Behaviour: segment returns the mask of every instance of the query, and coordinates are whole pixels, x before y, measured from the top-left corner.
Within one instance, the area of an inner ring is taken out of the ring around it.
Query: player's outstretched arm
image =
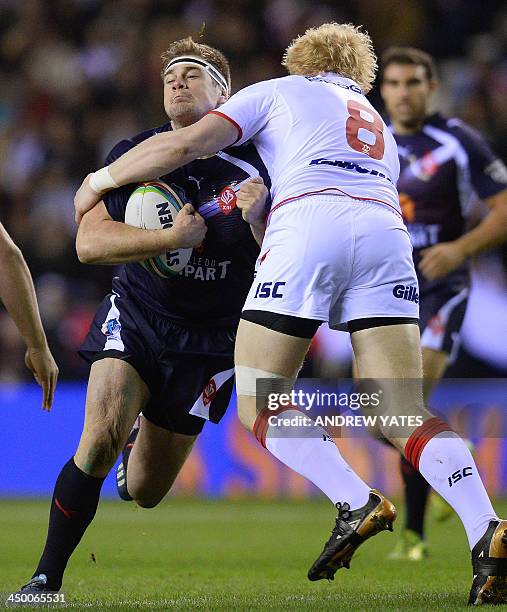
[[[86,177],[76,194],[74,201],[77,222],[79,223],[83,215],[100,201],[103,194],[110,190],[123,185],[157,178],[203,155],[211,154],[234,143],[238,137],[237,128],[223,118],[216,115],[207,115],[193,125],[174,131],[156,134],[131,149],[110,165]]]
[[[193,208],[190,204],[186,204],[176,217],[173,227],[161,230],[148,230],[135,227],[113,220],[102,201],[85,214],[79,227],[76,239],[76,249],[80,262],[90,264],[117,264],[137,262],[153,257],[174,249],[198,246],[204,239],[207,229],[204,220]]]
[[[26,365],[32,372],[36,380],[43,390],[43,409],[49,411],[52,405],[58,374],[58,368],[49,349],[40,317],[35,291],[31,275],[20,249],[16,246],[0,222],[0,258],[2,269],[0,275],[0,297],[7,311],[14,321],[27,347],[25,358]]]
[[[269,193],[261,177],[258,176],[243,184],[240,189],[237,195],[237,207],[241,210],[243,218],[250,225],[252,233],[257,243],[261,245],[265,233],[266,225],[266,201]]]
[[[469,258],[482,252],[496,247],[507,241],[507,188],[497,194],[484,200],[491,210],[479,225],[456,240],[451,242],[441,243],[422,251],[422,257],[419,267],[423,275],[429,280],[434,280],[445,276],[463,264]]]

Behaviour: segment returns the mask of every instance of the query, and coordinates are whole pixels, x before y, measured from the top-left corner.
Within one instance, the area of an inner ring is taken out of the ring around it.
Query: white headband
[[[188,64],[197,66],[205,70],[217,84],[225,89],[226,93],[229,93],[229,89],[227,81],[221,73],[211,64],[204,59],[190,56],[180,56],[171,60],[164,71],[164,77],[172,67],[177,64]]]

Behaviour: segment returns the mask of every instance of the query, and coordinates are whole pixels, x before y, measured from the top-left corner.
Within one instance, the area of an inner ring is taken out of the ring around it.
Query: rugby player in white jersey
[[[432,416],[423,406],[422,384],[400,384],[402,380],[422,378],[417,286],[409,237],[401,218],[396,187],[399,169],[395,140],[365,96],[375,76],[376,60],[369,36],[351,25],[324,24],[292,42],[283,61],[291,75],[247,87],[194,125],[170,134],[158,134],[85,179],[75,198],[77,218],[96,203],[104,192],[117,186],[159,176],[199,156],[252,139],[271,175],[273,203],[258,263],[257,276],[247,298],[238,331],[235,356],[239,419],[275,457],[316,484],[339,508],[333,535],[308,573],[310,579],[332,578],[338,568],[347,567],[355,550],[365,539],[391,526],[396,514],[394,507],[380,492],[374,491],[355,474],[323,430],[315,425],[295,434],[268,410],[264,387],[257,388],[258,379],[281,380],[288,388],[294,382],[316,328],[325,320],[331,327],[349,330],[360,378],[393,379],[399,383],[391,386],[390,414],[412,416],[414,425],[402,429],[382,426],[382,432],[457,512],[463,522],[472,552],[474,579],[469,600],[473,604],[506,602],[507,521],[501,521],[494,511],[467,446],[446,423]],[[296,407],[277,410],[286,418],[300,415]]]

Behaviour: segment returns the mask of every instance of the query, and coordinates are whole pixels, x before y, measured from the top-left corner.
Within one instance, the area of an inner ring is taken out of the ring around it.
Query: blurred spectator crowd
[[[170,42],[191,34],[196,40],[204,28],[202,41],[222,49],[230,59],[234,91],[257,80],[284,75],[280,62],[284,48],[299,32],[325,21],[353,21],[369,30],[378,54],[391,44],[409,44],[423,48],[437,57],[443,83],[436,103],[445,112],[460,116],[480,130],[503,158],[507,158],[507,8],[501,1],[439,0],[344,0],[340,2],[297,0],[0,0],[0,196],[0,218],[24,253],[34,276],[45,326],[63,378],[82,378],[87,370],[76,354],[99,300],[109,291],[113,268],[80,265],[74,250],[73,194],[86,173],[101,166],[108,151],[119,139],[164,122],[159,58]],[[8,316],[0,312],[0,381],[12,381],[28,376],[23,366],[23,348]],[[371,100],[379,106],[378,92],[374,89]]]

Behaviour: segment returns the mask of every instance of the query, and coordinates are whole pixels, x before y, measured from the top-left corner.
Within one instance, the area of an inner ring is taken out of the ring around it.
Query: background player
[[[26,345],[25,361],[26,365],[32,372],[37,383],[42,387],[43,393],[42,409],[49,411],[52,405],[58,376],[58,368],[49,349],[45,333],[42,325],[35,292],[31,275],[21,251],[14,243],[0,222],[0,298],[4,306],[16,325]]]
[[[42,410],[51,410],[58,374],[58,368],[49,348],[41,321],[31,274],[22,253],[12,240],[4,226],[0,223],[0,262],[1,267],[0,282],[0,300],[16,325],[26,345],[25,362],[27,368],[32,372],[35,379],[42,388]]]
[[[381,93],[398,148],[401,169],[398,187],[402,209],[414,250],[413,254],[419,283],[420,321],[425,397],[428,398],[435,385],[444,373],[452,355],[456,355],[460,329],[465,315],[469,281],[468,260],[482,251],[498,246],[507,239],[507,169],[478,133],[458,119],[448,119],[437,113],[431,114],[431,100],[437,86],[436,68],[432,57],[419,49],[407,47],[391,47],[382,57]],[[419,560],[426,554],[426,546],[423,540],[424,520],[429,484],[401,455],[401,466],[407,511],[405,529],[390,558]],[[478,197],[489,207],[490,212],[477,227],[467,232],[466,217]]]
[[[233,346],[241,308],[252,281],[254,262],[259,250],[253,234],[263,230],[264,206],[267,192],[258,173],[269,179],[254,147],[247,144],[197,161],[163,179],[182,187],[206,220],[188,203],[178,215],[171,229],[150,231],[123,224],[126,205],[133,185],[112,192],[82,219],[77,238],[77,251],[82,262],[103,264],[126,263],[113,281],[113,291],[100,305],[80,354],[92,364],[88,385],[85,422],[77,452],[62,469],[55,486],[46,545],[32,580],[24,587],[24,591],[59,590],[67,562],[96,512],[102,484],[124,445],[136,417],[142,410],[140,429],[128,463],[128,493],[143,507],[154,507],[169,490],[207,419],[216,423],[222,417],[229,402],[233,385]],[[196,121],[227,98],[231,84],[228,63],[221,52],[187,38],[172,44],[163,56],[164,107],[171,122],[116,145],[107,159],[111,161],[152,134],[177,130]],[[150,274],[137,262],[175,248],[198,246],[182,273],[168,280]],[[251,227],[242,220],[242,214],[251,221]]]
[[[409,239],[398,215],[398,195],[394,187],[399,172],[396,144],[378,115],[364,97],[375,75],[375,58],[369,37],[350,25],[326,24],[299,37],[289,48],[284,62],[293,76],[258,83],[239,92],[218,111],[177,133],[155,135],[109,166],[86,178],[74,200],[79,215],[95,204],[101,193],[124,183],[154,177],[229,144],[254,140],[272,176],[272,207],[256,280],[247,299],[238,331],[235,355],[239,418],[277,458],[337,497],[338,517],[332,536],[308,574],[311,579],[332,578],[337,569],[348,565],[355,549],[368,537],[390,526],[396,514],[392,505],[355,475],[320,429],[303,438],[273,423],[256,384],[259,378],[281,378],[290,386],[297,374],[314,333],[323,320],[350,331],[360,378],[422,379],[416,281]],[[506,601],[504,560],[507,556],[507,522],[497,519],[467,446],[447,425],[424,410],[422,396],[409,385],[395,383],[389,407],[394,413],[422,417],[422,426],[383,431],[461,516],[472,551],[474,578],[469,600],[472,604]],[[284,417],[299,416],[293,407],[284,409]],[[454,487],[450,474],[461,474]],[[312,112],[318,100],[319,113]]]

